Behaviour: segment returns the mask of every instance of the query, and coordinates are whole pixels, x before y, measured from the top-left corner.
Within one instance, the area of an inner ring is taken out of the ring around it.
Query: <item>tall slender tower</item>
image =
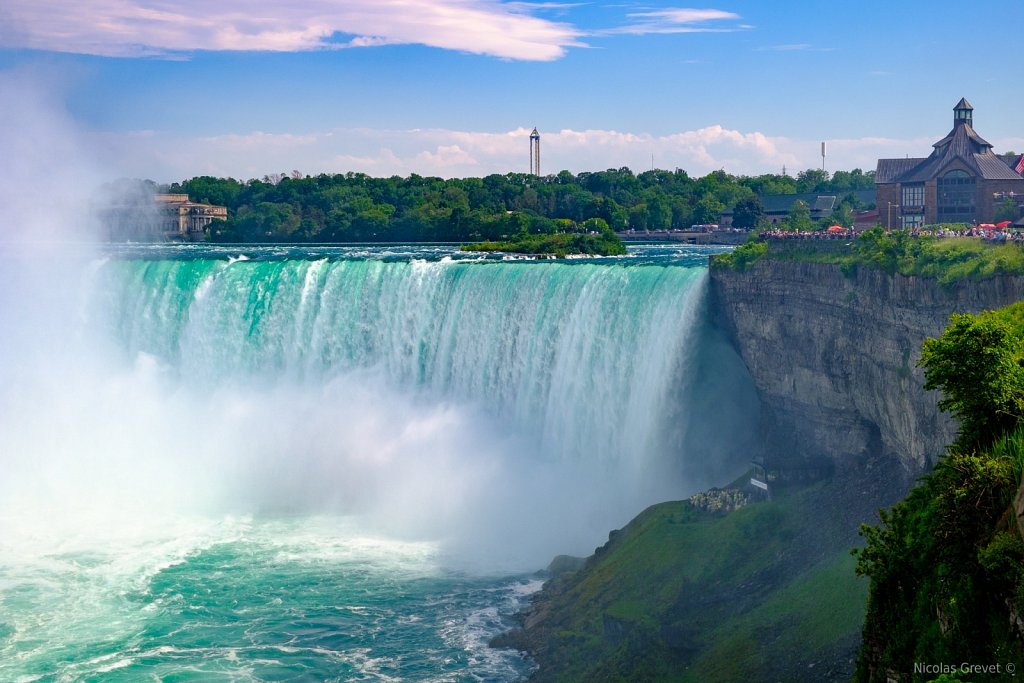
[[[535,126],[530,136],[530,173],[536,176],[540,177],[540,136]]]

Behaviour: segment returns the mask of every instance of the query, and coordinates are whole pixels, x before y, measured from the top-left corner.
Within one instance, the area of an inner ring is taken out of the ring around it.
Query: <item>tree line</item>
[[[793,177],[786,175],[734,176],[720,170],[695,179],[682,170],[653,170],[635,174],[628,168],[574,174],[567,171],[542,177],[522,173],[494,174],[479,178],[446,179],[420,176],[377,178],[361,173],[303,175],[297,171],[244,181],[203,175],[161,188],[167,192],[188,194],[192,201],[227,206],[229,219],[212,225],[210,241],[235,242],[393,242],[416,241],[463,242],[507,239],[516,235],[584,232],[587,220],[602,219],[613,231],[683,229],[692,225],[717,223],[723,210],[737,206],[739,227],[755,227],[761,215],[759,195],[823,192],[841,194],[874,187],[873,172],[806,170]]]

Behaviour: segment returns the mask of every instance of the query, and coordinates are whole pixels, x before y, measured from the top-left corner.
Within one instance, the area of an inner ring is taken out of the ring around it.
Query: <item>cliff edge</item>
[[[1024,298],[1024,277],[1003,275],[942,286],[932,279],[894,274],[862,267],[848,273],[836,265],[793,260],[762,259],[743,271],[712,266],[710,280],[712,307],[717,323],[725,329],[753,378],[762,406],[761,437],[769,464],[796,469],[824,462],[840,467],[856,466],[878,456],[897,459],[910,476],[924,472],[956,434],[956,425],[937,409],[938,393],[923,391],[924,376],[917,364],[923,339],[940,335],[952,313],[995,309]]]

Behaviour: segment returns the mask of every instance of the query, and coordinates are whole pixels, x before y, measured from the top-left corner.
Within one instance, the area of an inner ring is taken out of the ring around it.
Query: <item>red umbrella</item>
[[[1012,223],[1011,221],[1007,220],[1006,220],[995,224],[995,227],[1002,229],[1009,227]]]
[[[843,232],[846,230],[844,227],[837,225],[833,225],[827,228],[828,233],[829,232],[833,232],[834,233],[839,232]]]

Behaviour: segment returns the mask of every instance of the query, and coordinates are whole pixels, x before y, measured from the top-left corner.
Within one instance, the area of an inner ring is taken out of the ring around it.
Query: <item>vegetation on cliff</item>
[[[716,256],[712,261],[712,267],[729,268],[744,271],[761,258],[837,264],[848,273],[860,267],[879,269],[890,274],[914,275],[936,279],[942,284],[950,284],[967,279],[979,279],[999,273],[1024,275],[1024,247],[1018,244],[989,242],[976,238],[939,237],[925,233],[916,236],[905,230],[887,232],[880,226],[862,233],[854,242],[806,239],[775,239],[771,244],[757,237],[730,253]]]
[[[863,681],[887,681],[897,674],[901,680],[929,680],[935,676],[915,669],[915,664],[966,663],[1004,666],[991,680],[1011,677],[1004,664],[1024,664],[1024,543],[1014,502],[1024,471],[1024,308],[1023,302],[992,313],[954,315],[942,337],[924,342],[921,363],[926,373],[926,387],[944,392],[940,406],[960,419],[960,434],[939,464],[902,502],[880,514],[880,524],[861,529],[867,545],[857,553],[857,573],[870,578],[869,603],[856,679]]]
[[[745,271],[754,263],[768,255],[769,251],[767,242],[757,239],[753,239],[729,252],[716,255],[711,259],[711,267],[722,268],[731,268],[741,272]]]

